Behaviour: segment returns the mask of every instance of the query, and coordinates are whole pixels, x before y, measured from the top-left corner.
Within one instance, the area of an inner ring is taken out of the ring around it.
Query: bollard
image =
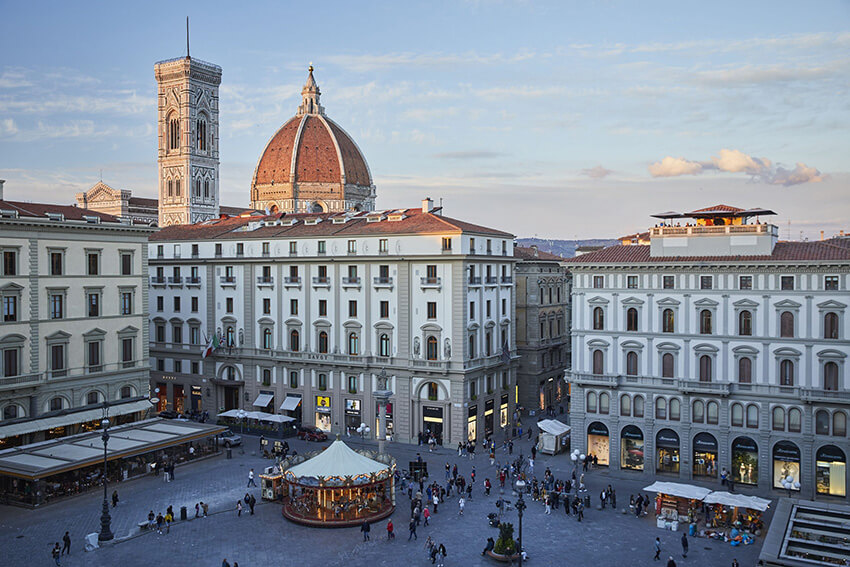
[[[226,450],[226,459],[232,459],[232,449],[229,447],[227,447]]]
[[[187,519],[187,510],[186,506],[181,506],[180,513],[180,520],[182,521],[186,521]]]

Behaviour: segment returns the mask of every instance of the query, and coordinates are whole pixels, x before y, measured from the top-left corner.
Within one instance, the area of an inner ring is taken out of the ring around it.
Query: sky
[[[424,196],[442,200],[446,215],[526,236],[546,238],[608,238],[646,229],[659,211],[687,211],[719,203],[774,209],[782,238],[817,238],[850,229],[850,1],[644,2],[583,1],[283,2],[27,2],[0,0],[0,172],[7,199],[69,203],[99,180],[142,196],[157,197],[155,61],[185,55],[185,16],[190,16],[192,56],[222,66],[220,168],[223,205],[247,206],[253,169],[271,135],[296,112],[309,63],[313,63],[327,115],[350,133],[366,156],[377,188],[377,208],[416,207]]]

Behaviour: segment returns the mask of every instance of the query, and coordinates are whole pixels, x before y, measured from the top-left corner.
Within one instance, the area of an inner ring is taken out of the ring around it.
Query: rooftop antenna
[[[186,20],[186,35],[187,53],[186,57],[190,59],[189,40],[189,18],[187,15]]]
[[[791,221],[790,217],[789,217],[787,225],[787,240],[791,241]]]

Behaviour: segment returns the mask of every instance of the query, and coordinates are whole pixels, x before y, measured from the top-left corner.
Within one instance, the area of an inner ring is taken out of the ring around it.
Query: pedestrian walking
[[[577,509],[578,522],[582,522],[584,513],[583,515],[584,505],[579,498]]]
[[[250,515],[254,515],[254,507],[256,502],[255,497],[254,497],[248,493],[247,492],[244,498],[244,502],[248,505],[250,511]]]
[[[68,555],[70,555],[71,539],[68,531],[66,531],[63,537],[63,546],[62,550],[61,555],[63,555],[67,552]]]
[[[256,484],[254,478],[254,470],[255,469],[251,468],[248,474],[248,480],[247,487],[255,486],[256,488]]]
[[[156,519],[157,533],[162,536],[162,528],[164,524],[164,519],[161,513],[162,512],[158,513]]]
[[[606,506],[606,502],[607,494],[606,490],[603,489],[600,494],[600,505],[602,510],[604,510]]]
[[[666,567],[677,567],[677,565],[673,558],[673,556],[669,556],[668,561]]]
[[[166,534],[170,533],[170,526],[173,520],[173,516],[170,510],[166,513],[166,514],[164,518],[166,527]]]
[[[610,504],[613,509],[616,509],[616,494],[613,488],[609,485],[608,497],[610,501]]]
[[[688,553],[688,548],[689,546],[687,536],[687,532],[683,532],[681,540],[682,549],[683,553],[683,558],[686,558]]]
[[[238,499],[236,507],[237,511],[237,516],[240,517],[241,517],[242,509],[243,509],[242,502],[243,501],[239,500]]]
[[[148,527],[149,529],[153,529],[155,527],[156,523],[156,517],[152,510],[151,510],[148,515]]]
[[[200,502],[203,513],[203,517],[207,517],[208,515],[208,504],[202,501],[201,504]]]
[[[222,562],[222,566],[220,567],[231,567],[230,563],[224,558]]]
[[[459,510],[459,516],[463,516],[464,513],[465,501],[462,495],[458,500]]]
[[[545,514],[550,516],[551,512],[551,499],[548,495],[545,499]]]
[[[731,566],[732,567],[740,567],[740,566],[736,558],[733,558],[733,560]]]
[[[431,516],[429,509],[426,505],[423,511],[424,525],[427,526],[429,525],[429,520]]]
[[[395,537],[394,530],[394,526],[392,521],[393,520],[389,519],[386,527],[387,533],[387,539],[394,539]]]
[[[438,491],[434,491],[433,496],[433,503],[434,513],[438,513],[438,505],[440,501],[440,497],[437,492]]]
[[[444,567],[444,560],[447,554],[445,546],[441,543],[438,548],[436,559],[436,563],[437,567]]]
[[[362,525],[361,526],[361,531],[363,534],[363,541],[369,541],[370,539],[370,535],[371,527],[368,521],[364,521]]]
[[[112,506],[114,509],[117,505],[119,501],[118,491],[114,490],[112,494]]]
[[[53,548],[51,553],[56,565],[61,566],[60,560],[61,554],[61,549],[59,543],[60,542],[56,542],[54,548]]]
[[[660,560],[661,546],[660,538],[656,537],[654,545],[655,554],[654,557],[655,562]]]
[[[415,518],[411,517],[409,524],[409,534],[408,541],[410,541],[412,537],[414,539],[418,539],[418,537],[416,533],[416,527],[417,527],[416,523]]]
[[[195,506],[195,516],[194,516],[196,519],[199,518],[200,512],[200,503],[196,503]]]

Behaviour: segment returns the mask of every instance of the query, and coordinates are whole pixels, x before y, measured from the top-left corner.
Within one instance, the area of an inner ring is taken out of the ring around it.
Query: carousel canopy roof
[[[728,506],[751,509],[753,510],[764,511],[769,507],[770,501],[762,498],[726,492],[717,491],[710,494],[704,499],[704,503],[716,503]]]
[[[364,456],[351,449],[341,440],[337,439],[326,449],[316,456],[304,462],[294,466],[287,471],[296,477],[346,477],[379,473],[387,470],[389,466]]]

